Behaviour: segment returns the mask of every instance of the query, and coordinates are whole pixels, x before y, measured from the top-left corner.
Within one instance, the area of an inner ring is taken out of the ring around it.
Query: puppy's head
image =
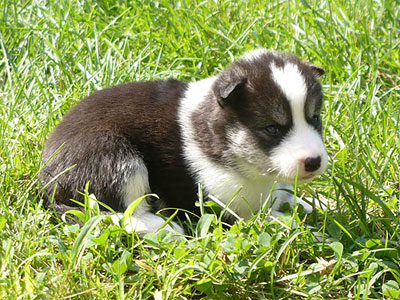
[[[299,183],[305,182],[322,173],[327,168],[327,154],[322,139],[322,124],[320,116],[322,101],[322,90],[318,78],[324,74],[324,70],[307,62],[303,62],[293,55],[265,50],[257,50],[248,53],[229,67],[217,77],[212,89],[221,109],[220,113],[225,121],[226,150],[223,157],[233,166],[241,172],[250,176],[259,175],[272,177],[281,182],[292,183],[297,179]]]

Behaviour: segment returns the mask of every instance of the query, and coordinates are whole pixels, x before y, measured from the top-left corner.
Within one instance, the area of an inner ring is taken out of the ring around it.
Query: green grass
[[[328,1],[308,0],[282,1],[71,1],[4,1],[0,6],[0,298],[19,299],[202,299],[398,299],[400,280],[399,148],[400,88],[400,7],[397,0]],[[287,226],[296,215],[287,215],[281,220],[264,221],[261,213],[248,223],[240,222],[229,229],[223,229],[217,217],[205,213],[193,228],[193,235],[176,240],[164,232],[147,235],[142,239],[124,232],[100,216],[86,216],[87,222],[83,228],[54,222],[40,201],[38,179],[41,150],[46,137],[65,112],[80,99],[97,89],[129,81],[174,78],[190,81],[214,75],[243,52],[257,47],[263,47],[289,51],[326,69],[327,73],[322,79],[326,95],[323,114],[325,139],[330,157],[330,169],[311,184],[297,188],[299,193],[330,201],[326,212],[316,212],[305,220],[330,239],[316,242],[307,228],[299,225],[295,230]]]

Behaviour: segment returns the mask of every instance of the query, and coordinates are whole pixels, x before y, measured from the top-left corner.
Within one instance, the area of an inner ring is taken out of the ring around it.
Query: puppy
[[[44,197],[48,205],[52,205],[58,212],[64,212],[76,205],[71,199],[83,201],[80,193],[89,181],[89,192],[117,212],[123,212],[132,201],[146,194],[155,193],[159,198],[149,197],[142,201],[126,225],[127,230],[145,233],[155,231],[164,225],[164,219],[153,213],[162,208],[181,209],[199,213],[195,205],[198,183],[202,184],[204,195],[229,205],[230,210],[242,218],[249,219],[268,199],[273,212],[277,212],[283,203],[288,202],[292,205],[295,201],[289,184],[308,182],[327,168],[327,155],[322,139],[322,127],[320,112],[323,94],[318,78],[324,74],[324,70],[310,63],[302,61],[290,54],[262,49],[249,52],[216,76],[196,82],[187,83],[175,80],[129,83],[105,89],[88,96],[71,109],[53,131],[45,144],[42,157],[43,165],[41,180],[45,187]],[[170,222],[165,228],[173,232],[184,232],[176,223]],[[307,203],[297,200],[308,213],[312,209]],[[234,193],[241,188],[239,195],[231,201]],[[116,223],[121,214],[112,217]]]

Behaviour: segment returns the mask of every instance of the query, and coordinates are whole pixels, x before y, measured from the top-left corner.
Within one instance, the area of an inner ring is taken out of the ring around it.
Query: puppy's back
[[[133,174],[143,169],[143,163],[152,175],[151,182],[159,193],[163,195],[165,188],[155,181],[160,179],[164,171],[177,171],[173,169],[182,167],[180,137],[179,127],[176,121],[176,112],[179,100],[186,89],[187,84],[174,80],[123,84],[102,90],[91,95],[82,100],[68,112],[49,137],[45,145],[42,156],[44,165],[41,175],[41,182],[46,185],[45,196],[50,202],[55,188],[54,198],[57,202],[69,205],[73,205],[70,199],[82,200],[77,191],[83,191],[85,184],[89,182],[90,192],[95,194],[98,199],[117,210],[123,209],[123,193],[122,189]]]

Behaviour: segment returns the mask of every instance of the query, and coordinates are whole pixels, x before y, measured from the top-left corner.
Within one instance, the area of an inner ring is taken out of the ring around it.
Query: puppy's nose
[[[311,172],[315,171],[319,169],[321,165],[321,157],[319,156],[315,157],[308,157],[304,162],[305,169],[307,172]]]

